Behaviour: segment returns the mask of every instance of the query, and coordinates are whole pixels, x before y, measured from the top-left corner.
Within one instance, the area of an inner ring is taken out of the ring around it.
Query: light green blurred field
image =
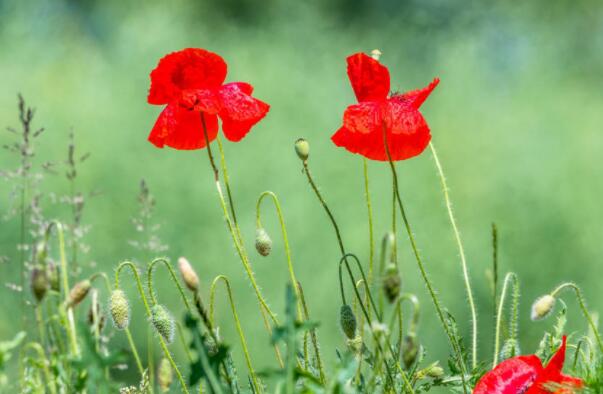
[[[423,107],[447,176],[467,254],[480,316],[480,356],[488,361],[493,347],[490,292],[485,274],[491,263],[490,222],[499,225],[501,274],[514,270],[520,277],[522,290],[520,332],[522,350],[531,352],[553,321],[529,322],[531,300],[563,281],[573,280],[582,287],[592,310],[603,311],[602,155],[603,151],[603,11],[596,2],[581,1],[574,7],[533,7],[496,3],[492,7],[464,9],[460,2],[448,18],[434,0],[413,13],[410,5],[389,10],[393,3],[381,2],[382,14],[333,15],[329,7],[272,2],[270,10],[250,22],[223,15],[210,6],[192,7],[185,2],[121,4],[109,2],[76,7],[75,3],[44,2],[34,5],[0,3],[0,126],[17,126],[16,95],[20,91],[37,110],[35,124],[47,127],[37,149],[40,158],[57,162],[65,159],[68,134],[73,128],[79,150],[93,153],[78,176],[78,190],[99,190],[103,194],[88,201],[83,221],[93,227],[85,239],[92,249],[85,258],[109,273],[122,259],[148,259],[127,243],[136,236],[129,218],[135,213],[138,182],[144,177],[157,198],[156,221],[171,260],[185,254],[197,268],[206,295],[212,278],[221,273],[230,277],[255,362],[260,366],[275,365],[257,305],[224,225],[205,151],[183,152],[156,149],[145,139],[161,108],[147,105],[148,74],[162,55],[186,47],[203,47],[221,54],[229,64],[228,81],[251,81],[257,96],[272,105],[269,115],[239,144],[226,143],[226,152],[239,218],[249,251],[253,251],[256,197],[264,190],[274,190],[283,204],[298,278],[304,286],[312,316],[321,322],[319,336],[327,363],[333,366],[336,349],[346,346],[338,329],[337,244],[327,218],[307,185],[292,145],[299,136],[309,139],[312,148],[310,166],[340,224],[346,244],[366,262],[368,255],[367,217],[363,197],[362,159],[332,145],[330,135],[339,127],[344,108],[355,101],[344,69],[347,54],[381,48],[383,62],[390,68],[393,90],[422,87],[436,75],[443,81]],[[421,252],[438,291],[468,337],[469,317],[459,261],[430,152],[398,165],[402,191]],[[399,244],[404,290],[417,293],[423,303],[420,337],[428,347],[428,360],[445,358],[449,351],[412,256],[406,236],[400,232]],[[287,271],[276,220],[267,203],[264,220],[276,246],[268,259],[252,254],[252,265],[272,308],[282,314]],[[369,164],[378,240],[388,230],[391,201],[390,175],[386,163]],[[16,281],[18,222],[14,218],[0,224],[0,253],[12,259],[1,267],[2,282]],[[0,291],[0,339],[16,333],[17,296],[5,288]],[[223,337],[239,350],[228,306],[221,295],[217,312]],[[42,189],[60,195],[68,191],[63,174],[44,178]],[[567,296],[571,331],[587,328],[572,298]],[[176,292],[158,276],[159,296],[166,305],[176,305]],[[134,330],[144,348],[146,333],[142,310],[135,308]],[[48,217],[68,218],[66,207],[45,200]],[[8,184],[0,185],[0,211],[8,206]],[[2,150],[0,168],[15,168],[14,158]],[[125,347],[123,335],[114,335],[110,342]],[[12,134],[2,133],[1,144],[11,142]]]

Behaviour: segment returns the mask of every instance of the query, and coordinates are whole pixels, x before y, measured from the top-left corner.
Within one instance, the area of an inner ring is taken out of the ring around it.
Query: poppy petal
[[[520,356],[505,360],[499,364],[492,370],[486,373],[478,382],[474,389],[473,394],[516,394],[525,392],[543,369],[540,360],[534,355],[529,356]]]
[[[525,394],[543,394],[552,392],[547,388],[547,384],[553,385],[554,384],[560,385],[560,388],[554,391],[555,393],[564,394],[568,394],[575,391],[572,389],[577,389],[583,386],[583,381],[580,379],[568,376],[562,374],[563,365],[565,360],[566,347],[567,337],[563,336],[561,346],[552,357],[549,362],[538,377],[531,388]]]
[[[378,61],[363,53],[358,53],[347,57],[347,73],[356,96],[359,102],[368,101],[377,101],[386,99],[389,93],[390,87],[390,77],[388,69]]]
[[[385,108],[387,108],[383,116],[387,127],[388,145],[393,160],[404,160],[418,155],[423,152],[428,145],[431,139],[430,130],[424,118],[420,112],[412,107],[390,100]]]
[[[435,78],[427,87],[411,91],[398,95],[392,97],[391,99],[394,101],[398,101],[409,105],[418,110],[423,103],[429,96],[438,84],[439,84],[440,80],[439,78]]]
[[[163,57],[150,75],[151,83],[148,99],[149,104],[166,104],[179,98],[180,91],[187,89],[216,89],[224,82],[227,71],[227,66],[225,62],[219,55],[200,48],[189,48],[171,53]]]
[[[199,112],[191,111],[176,104],[170,104],[162,111],[149,135],[148,140],[157,147],[162,148],[167,145],[172,148],[180,150],[190,150],[202,148],[206,146],[201,120]],[[209,141],[213,140],[217,137],[218,127],[217,116],[204,114],[205,118]]]
[[[253,90],[250,84],[242,83],[230,83],[224,85],[219,92],[221,108],[218,114],[222,121],[222,129],[227,139],[234,142],[240,141],[249,131],[254,125],[258,122],[268,113],[270,106],[266,103],[255,98],[250,95]]]

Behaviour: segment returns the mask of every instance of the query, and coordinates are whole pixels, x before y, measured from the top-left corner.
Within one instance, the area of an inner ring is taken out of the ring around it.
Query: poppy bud
[[[171,366],[167,358],[163,357],[160,361],[158,365],[157,372],[157,376],[158,384],[160,388],[161,392],[165,392],[169,391],[169,389],[173,381],[173,371]]]
[[[426,372],[427,376],[436,379],[440,378],[444,375],[444,371],[442,367],[436,364],[429,367],[427,371]]]
[[[382,53],[379,49],[375,49],[371,51],[371,56],[373,59],[378,61],[379,60]]]
[[[101,313],[100,305],[98,303],[94,304],[91,304],[88,313],[88,324],[95,330],[95,314],[96,316],[96,321],[99,332],[103,330],[105,323],[106,318],[105,315]]]
[[[520,349],[517,340],[513,339],[506,340],[500,352],[500,360],[503,361],[514,357],[520,355]]]
[[[553,309],[555,305],[556,299],[552,296],[547,294],[537,299],[532,306],[531,313],[531,318],[533,321],[540,320],[546,318],[550,314]]]
[[[121,330],[125,328],[129,325],[129,321],[130,313],[129,303],[125,294],[122,290],[116,288],[111,294],[109,307],[113,323],[116,328]]]
[[[175,328],[175,323],[173,318],[166,308],[161,305],[157,304],[151,308],[151,320],[153,325],[157,331],[168,343],[172,342],[174,338]]]
[[[69,293],[67,301],[67,307],[72,308],[76,306],[86,297],[89,292],[91,288],[91,284],[90,280],[86,279],[79,282],[75,284]]]
[[[357,321],[352,309],[348,304],[341,306],[340,311],[340,325],[342,330],[348,339],[354,339],[356,335]]]
[[[419,351],[419,344],[415,332],[411,332],[405,336],[403,340],[402,347],[402,360],[404,364],[407,369],[413,365],[417,358]]]
[[[295,150],[298,156],[302,161],[306,161],[308,159],[310,147],[308,141],[302,138],[299,138],[295,143]]]
[[[58,266],[54,263],[50,261],[47,265],[47,275],[49,283],[50,288],[54,291],[60,291],[59,272]]]
[[[178,265],[180,273],[185,284],[191,291],[196,292],[199,287],[199,279],[197,275],[189,261],[185,257],[180,257],[178,261]]]
[[[36,266],[31,270],[30,285],[33,293],[38,303],[42,301],[47,291],[49,286],[47,274],[43,268]]]
[[[256,249],[260,255],[264,256],[268,256],[270,254],[272,247],[272,241],[268,234],[263,227],[256,230],[256,239],[255,243]]]
[[[383,289],[386,296],[389,302],[392,303],[398,298],[400,291],[401,283],[401,279],[397,268],[395,264],[389,264],[385,270],[385,275],[383,279]]]

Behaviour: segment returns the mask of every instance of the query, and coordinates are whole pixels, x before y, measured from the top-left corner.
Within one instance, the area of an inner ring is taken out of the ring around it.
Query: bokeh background
[[[110,272],[123,259],[142,261],[152,256],[129,243],[140,236],[130,221],[138,210],[137,195],[143,177],[157,200],[152,222],[160,225],[155,234],[170,248],[163,253],[173,259],[187,255],[199,273],[205,295],[214,276],[225,273],[230,279],[255,362],[260,368],[275,365],[255,299],[225,228],[205,151],[182,152],[156,149],[145,140],[161,108],[145,103],[150,71],[163,54],[186,47],[201,47],[220,53],[229,64],[228,81],[250,81],[256,88],[255,95],[271,104],[271,113],[239,144],[226,142],[225,149],[239,217],[249,251],[253,252],[256,198],[263,190],[272,190],[281,198],[298,277],[304,286],[312,316],[321,322],[319,336],[327,365],[334,366],[336,348],[345,348],[343,337],[338,328],[337,247],[331,226],[307,184],[292,145],[299,136],[309,139],[312,148],[310,166],[340,224],[347,247],[367,262],[368,234],[361,158],[334,147],[329,138],[341,123],[343,109],[355,100],[346,75],[345,56],[379,47],[392,76],[392,89],[401,90],[422,87],[437,75],[443,81],[423,107],[446,173],[465,246],[480,317],[480,357],[489,361],[492,350],[492,306],[486,271],[491,267],[491,222],[497,223],[500,233],[500,270],[517,272],[521,281],[520,338],[523,351],[532,352],[553,321],[530,322],[529,309],[533,299],[563,281],[576,281],[582,288],[593,310],[603,311],[601,284],[603,252],[602,156],[603,150],[603,9],[599,1],[475,1],[317,0],[301,2],[236,0],[186,1],[0,1],[0,126],[18,126],[16,104],[19,91],[36,110],[35,125],[47,128],[37,141],[35,163],[56,162],[57,174],[46,174],[39,185],[44,194],[41,204],[45,217],[70,220],[70,207],[59,202],[70,191],[62,165],[66,157],[69,132],[74,131],[77,150],[92,155],[80,168],[76,182],[77,191],[100,193],[87,199],[82,222],[91,226],[83,240],[91,249],[80,257],[86,275],[100,269]],[[458,257],[431,154],[427,150],[422,156],[398,164],[402,192],[423,257],[444,303],[455,315],[465,336],[469,335],[469,316]],[[423,303],[420,337],[428,346],[428,360],[445,358],[449,350],[420,277],[404,232],[398,238],[404,291],[416,292]],[[271,257],[252,256],[252,265],[272,308],[282,314],[287,273],[276,217],[267,203],[264,222],[275,243]],[[388,230],[391,210],[390,172],[385,163],[369,163],[377,240]],[[0,227],[1,281],[17,282],[19,223],[16,217],[5,217]],[[8,338],[21,328],[17,322],[19,295],[3,286],[0,299],[0,338]],[[240,351],[225,298],[220,296],[217,313],[224,338]],[[586,324],[568,293],[569,330],[585,330]],[[165,304],[176,306],[176,294],[164,276],[158,276],[159,295]],[[133,322],[140,348],[146,347],[146,323],[137,305]],[[11,181],[1,181],[0,206],[3,215],[11,209]],[[18,167],[18,157],[2,150],[0,168],[8,170]],[[123,335],[113,335],[111,345],[126,347]],[[13,143],[15,135],[2,131],[1,144]]]

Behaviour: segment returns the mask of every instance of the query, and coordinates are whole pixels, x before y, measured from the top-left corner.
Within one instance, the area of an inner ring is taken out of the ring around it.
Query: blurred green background
[[[301,2],[236,0],[231,1],[55,1],[0,1],[0,126],[18,126],[16,106],[18,91],[37,109],[35,123],[47,130],[37,141],[36,162],[58,162],[58,175],[46,174],[40,185],[45,194],[42,203],[45,217],[69,220],[69,207],[59,201],[70,189],[61,164],[66,158],[69,132],[74,131],[78,152],[92,152],[77,174],[76,190],[101,193],[86,202],[82,223],[92,226],[83,239],[91,250],[80,258],[87,268],[93,262],[109,273],[123,259],[142,261],[151,257],[129,245],[138,236],[130,220],[138,210],[136,198],[141,177],[146,180],[157,201],[153,222],[161,225],[156,234],[170,248],[164,253],[174,261],[182,254],[191,259],[200,276],[205,295],[214,276],[225,273],[230,279],[255,362],[260,368],[275,365],[254,296],[224,225],[205,151],[182,152],[156,149],[145,140],[161,108],[145,103],[150,71],[164,54],[186,47],[202,47],[221,54],[229,64],[228,81],[249,81],[256,87],[255,96],[271,104],[270,114],[239,144],[224,144],[238,213],[257,278],[273,309],[281,314],[287,276],[283,249],[275,216],[267,203],[264,208],[265,224],[275,243],[273,254],[264,259],[253,252],[256,198],[263,190],[273,190],[282,202],[298,278],[303,284],[313,318],[320,321],[319,338],[330,369],[335,361],[335,349],[346,346],[338,327],[337,246],[329,221],[308,187],[292,145],[302,135],[311,143],[310,168],[341,225],[345,243],[367,263],[368,236],[361,158],[334,146],[329,138],[340,124],[344,108],[355,100],[346,75],[345,56],[379,47],[392,76],[392,89],[403,90],[424,86],[436,75],[443,81],[421,109],[428,121],[445,170],[465,246],[480,317],[480,357],[489,361],[493,343],[490,290],[485,273],[491,266],[490,222],[499,225],[501,277],[507,270],[519,273],[522,289],[520,330],[522,350],[530,353],[553,321],[531,323],[528,312],[533,299],[565,280],[580,284],[593,310],[602,310],[603,181],[601,174],[603,143],[603,7],[599,1],[472,1],[318,0]],[[458,257],[431,154],[398,164],[402,194],[425,262],[444,303],[455,315],[465,336],[469,336],[469,315]],[[420,277],[404,232],[398,238],[404,291],[417,292],[423,304],[420,337],[428,346],[428,360],[446,358],[449,349]],[[391,199],[390,172],[385,163],[369,163],[377,240],[388,230]],[[12,216],[0,224],[0,255],[7,257],[0,268],[3,282],[17,282],[18,219]],[[3,286],[0,302],[0,338],[7,338],[20,329],[16,321],[18,295]],[[217,312],[222,334],[240,354],[229,310],[221,293]],[[176,309],[176,294],[163,274],[157,277],[160,300]],[[568,292],[570,330],[585,330],[586,324]],[[133,324],[141,349],[146,345],[143,312],[137,305]],[[0,204],[2,215],[10,209],[10,182],[1,181]],[[19,158],[2,150],[0,169],[16,169]],[[123,334],[111,335],[111,346],[126,346]],[[12,143],[16,136],[2,131],[1,144]]]

